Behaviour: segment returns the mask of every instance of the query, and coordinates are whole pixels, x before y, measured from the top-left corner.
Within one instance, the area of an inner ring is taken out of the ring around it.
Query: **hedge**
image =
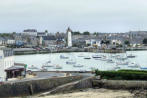
[[[147,71],[132,70],[125,70],[111,71],[103,71],[95,70],[96,77],[98,75],[100,75],[103,79],[107,79],[120,80],[147,80]]]

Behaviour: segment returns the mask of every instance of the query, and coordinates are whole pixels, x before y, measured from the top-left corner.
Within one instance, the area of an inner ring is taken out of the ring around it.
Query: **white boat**
[[[56,65],[55,64],[54,69],[62,69],[62,66]]]
[[[47,63],[51,63],[50,59],[49,61],[45,62]]]
[[[105,56],[104,56],[99,60],[103,61],[107,61],[107,57]]]
[[[115,65],[114,70],[120,70],[122,68],[118,66],[116,66]]]
[[[54,67],[54,65],[52,64],[47,63],[43,65],[42,68],[47,67]]]
[[[136,56],[132,54],[130,54],[126,57],[129,58],[135,58]]]
[[[128,62],[116,62],[117,65],[128,65],[130,63]]]
[[[128,67],[135,68],[139,68],[140,66],[138,64],[134,63],[130,63],[128,66]]]
[[[87,56],[85,56],[84,59],[91,59],[91,57]]]
[[[60,59],[69,59],[69,57],[62,55],[60,55]]]
[[[48,71],[47,68],[43,67],[42,67],[41,71]]]
[[[147,70],[147,67],[140,67],[141,70]]]
[[[30,67],[29,66],[27,70],[35,71],[39,71],[39,68],[38,68],[33,65]]]
[[[118,56],[117,58],[116,56],[116,59],[121,60],[127,60],[129,58],[125,57]]]
[[[93,55],[92,58],[102,58],[102,56],[100,55]]]
[[[66,64],[76,64],[76,61],[72,60],[68,60],[70,61],[66,61]]]
[[[115,62],[111,59],[107,59],[107,63],[113,63]]]
[[[85,55],[82,54],[78,55],[78,57],[85,57],[83,56]]]
[[[73,67],[81,67],[85,66],[80,64],[77,64],[73,65]]]

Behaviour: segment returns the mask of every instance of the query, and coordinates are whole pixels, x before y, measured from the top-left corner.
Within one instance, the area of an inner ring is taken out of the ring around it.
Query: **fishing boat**
[[[76,61],[72,60],[68,60],[67,62],[66,60],[66,64],[76,64]]]
[[[62,55],[60,55],[60,59],[69,59],[69,57]]]
[[[55,64],[54,69],[62,69],[62,66],[56,65]]]
[[[80,64],[77,64],[73,65],[73,67],[81,67],[85,66]]]

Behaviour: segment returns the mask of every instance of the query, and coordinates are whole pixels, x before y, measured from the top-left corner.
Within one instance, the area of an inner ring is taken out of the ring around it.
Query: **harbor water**
[[[39,69],[41,69],[44,64],[49,61],[53,65],[57,65],[62,67],[63,68],[56,69],[53,67],[48,67],[47,70],[50,71],[82,71],[80,70],[86,71],[90,71],[94,69],[105,70],[112,70],[117,66],[119,66],[121,70],[122,69],[135,69],[140,70],[140,68],[135,68],[129,67],[127,66],[131,63],[135,63],[139,65],[140,67],[145,68],[147,67],[147,51],[128,51],[125,53],[112,54],[108,53],[97,53],[81,52],[63,53],[56,53],[42,54],[24,55],[15,56],[15,62],[20,63],[25,63],[29,67],[33,65]],[[123,57],[130,54],[132,54],[136,56],[135,58],[128,58],[126,61],[130,63],[127,65],[117,65],[116,61],[117,62],[121,62],[120,61],[113,58],[112,56],[119,55],[120,57],[124,56]],[[96,59],[92,57],[94,55],[102,55],[108,57],[106,58],[111,59],[115,62],[113,63],[108,62],[105,60]],[[75,64],[67,64],[68,61],[70,61],[72,60]],[[81,67],[77,67],[73,66],[76,64],[78,65],[84,65]],[[67,58],[61,58],[61,54],[63,56],[69,57]]]

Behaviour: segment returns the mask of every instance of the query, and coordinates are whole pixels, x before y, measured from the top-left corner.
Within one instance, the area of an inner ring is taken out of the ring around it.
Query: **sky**
[[[68,27],[69,27],[74,31],[78,31],[82,32],[86,31],[93,32],[123,32],[141,30],[147,30],[147,0],[0,0],[0,32],[2,33],[13,32],[21,32],[25,29],[36,29],[39,31],[43,31],[48,30],[48,32],[65,32],[67,28]]]

